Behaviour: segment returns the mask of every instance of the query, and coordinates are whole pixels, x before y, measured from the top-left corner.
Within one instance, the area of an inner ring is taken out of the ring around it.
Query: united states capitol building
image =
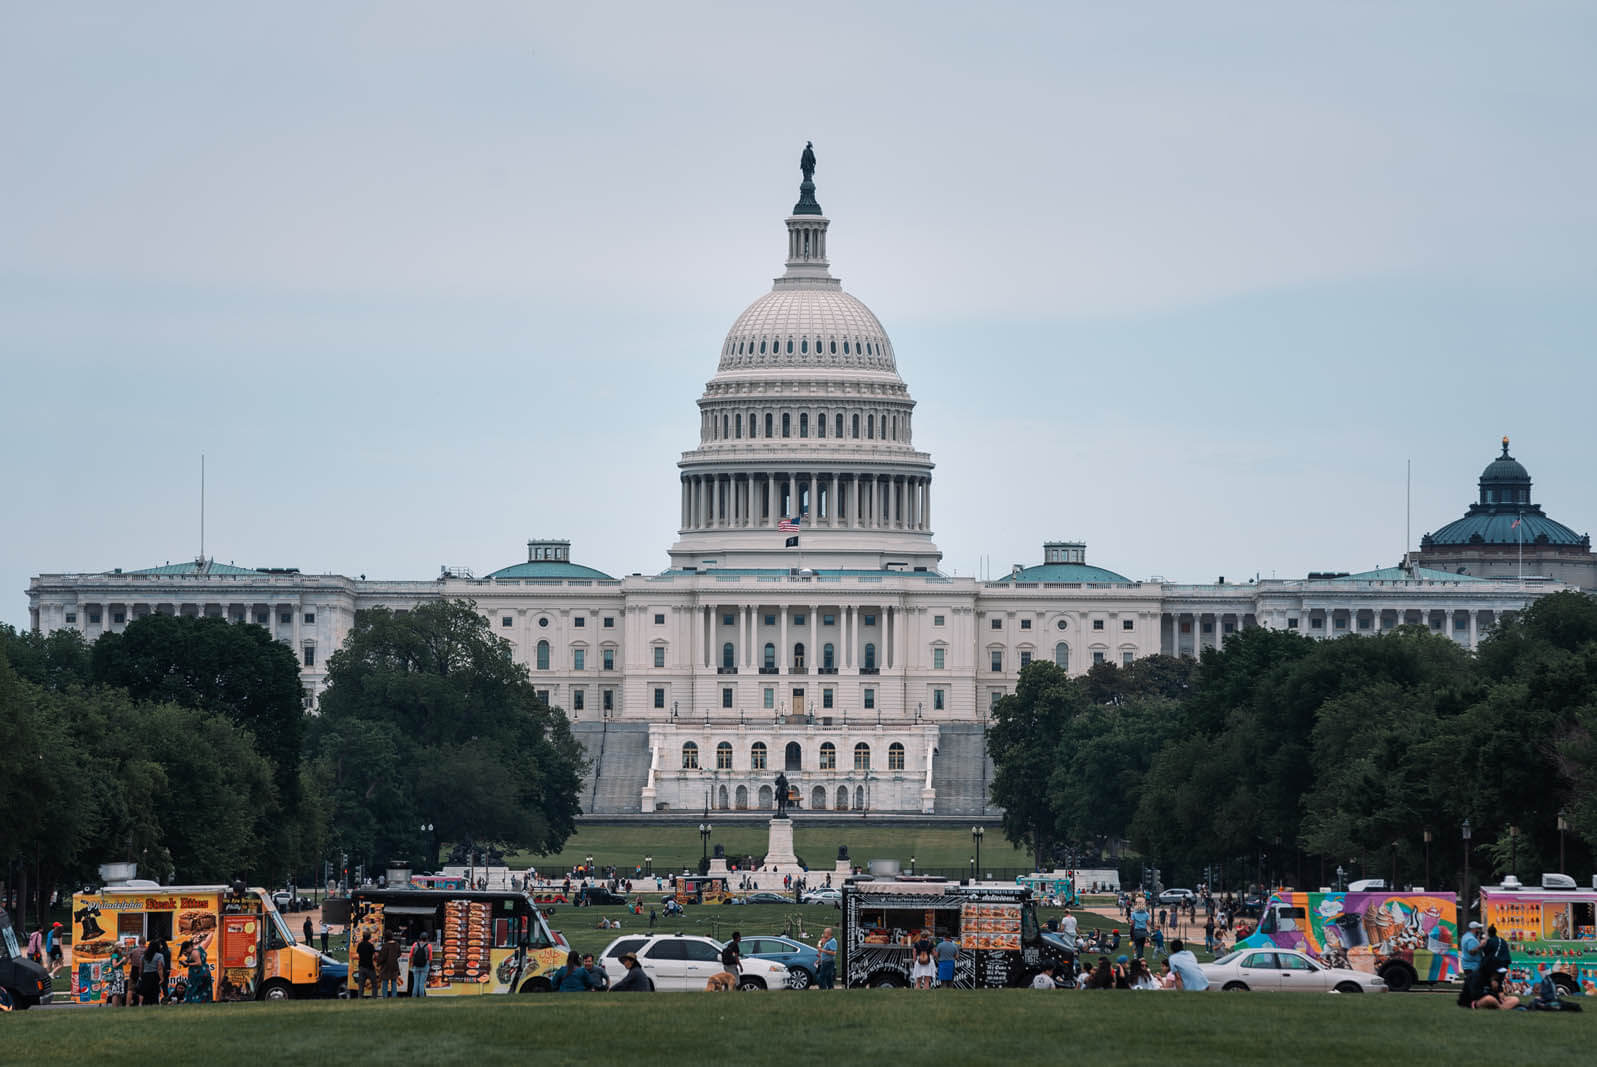
[[[91,639],[153,613],[212,616],[264,626],[296,651],[310,704],[325,682],[325,666],[364,608],[403,609],[443,598],[472,600],[526,666],[545,700],[565,711],[594,763],[581,800],[587,813],[771,809],[779,771],[794,785],[797,810],[962,816],[984,812],[990,768],[981,739],[988,711],[1033,659],[1050,659],[1073,674],[1154,655],[1193,656],[1243,627],[1265,626],[1327,638],[1421,624],[1472,649],[1501,617],[1591,571],[1590,542],[1538,522],[1538,532],[1554,537],[1565,582],[1538,577],[1536,548],[1505,578],[1504,530],[1486,524],[1510,498],[1529,506],[1529,477],[1518,463],[1494,462],[1482,476],[1480,516],[1449,557],[1436,537],[1401,567],[1362,573],[1198,585],[1133,580],[1092,563],[1082,542],[1044,540],[1039,561],[992,580],[944,575],[935,541],[934,459],[914,446],[914,406],[890,338],[874,314],[830,273],[828,235],[807,158],[800,199],[786,219],[785,271],[734,320],[698,406],[698,441],[679,461],[680,529],[664,572],[617,578],[575,562],[567,540],[529,540],[525,559],[481,577],[450,569],[433,580],[386,581],[224,565],[209,558],[137,570],[36,576],[28,589],[32,625],[40,631],[75,628]],[[1461,561],[1491,560],[1491,579],[1474,572]]]

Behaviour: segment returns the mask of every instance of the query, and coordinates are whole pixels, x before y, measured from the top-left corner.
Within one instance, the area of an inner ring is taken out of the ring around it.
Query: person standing
[[[303,933],[304,943],[308,946],[313,943],[313,928],[311,920],[308,913],[304,919],[303,928]]]
[[[120,945],[113,945],[108,962],[104,966],[106,1004],[121,1006],[126,1003],[127,991],[126,975],[124,969],[125,962]]]
[[[163,951],[164,945],[156,938],[152,937],[146,945],[143,960],[143,965],[138,993],[140,1002],[145,1005],[157,1005],[161,1003],[166,981],[168,964]]]
[[[1172,939],[1171,944],[1172,952],[1168,959],[1170,967],[1176,978],[1176,988],[1189,991],[1201,991],[1209,988],[1209,981],[1199,966],[1194,954],[1185,948],[1184,942],[1180,939]]]
[[[61,939],[62,924],[56,921],[48,931],[45,941],[45,950],[48,957],[48,968],[53,971],[63,965],[64,959],[64,953]]]
[[[1212,955],[1215,950],[1215,937],[1216,927],[1215,918],[1213,912],[1209,911],[1206,916],[1205,927],[1206,951]]]
[[[912,945],[913,961],[911,976],[916,989],[931,989],[937,974],[937,969],[934,959],[936,948],[929,933],[923,931],[921,937]]]
[[[956,971],[958,947],[949,934],[945,932],[936,946],[937,975],[940,986],[952,989]]]
[[[410,995],[414,998],[425,997],[431,961],[431,944],[424,938],[418,938],[411,949],[409,977],[410,985]]]
[[[145,947],[143,943],[135,942],[128,955],[128,976],[126,996],[126,1002],[130,1007],[138,1003],[138,993],[142,975]]]
[[[329,925],[324,917],[319,924],[320,946],[322,954],[326,954],[328,950]]]
[[[837,944],[832,927],[825,927],[817,944],[819,959],[817,974],[817,986],[821,989],[833,989],[835,984]]]
[[[32,961],[41,965],[45,964],[44,945],[44,937],[41,929],[35,928],[29,936],[27,954]]]
[[[1143,958],[1150,925],[1150,916],[1144,901],[1138,900],[1130,915],[1130,937],[1133,945],[1135,958],[1139,959]]]
[[[398,995],[400,947],[393,931],[386,932],[383,944],[377,955],[377,977],[383,998],[392,998]]]
[[[370,931],[366,931],[356,948],[357,966],[355,977],[357,999],[365,996],[368,985],[371,990],[370,996],[375,998],[377,994],[377,984],[375,964],[376,948],[372,943]]]
[[[1468,930],[1460,942],[1460,964],[1463,980],[1467,985],[1477,979],[1482,960],[1482,953],[1480,935],[1482,928],[1481,922],[1472,920],[1468,925]]]

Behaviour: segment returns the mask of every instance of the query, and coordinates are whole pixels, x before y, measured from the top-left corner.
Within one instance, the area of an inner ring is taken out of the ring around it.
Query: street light
[[[712,826],[707,820],[707,808],[705,812],[706,820],[699,824],[698,831],[701,838],[702,849],[701,864],[701,872],[708,869],[708,841],[712,831]]]
[[[1431,885],[1429,851],[1433,836],[1430,828],[1426,827],[1423,832],[1423,837],[1425,849],[1425,885],[1428,889]]]
[[[652,865],[652,854],[644,856],[646,867],[647,875],[651,877],[653,876]]]
[[[1517,877],[1517,842],[1518,830],[1517,826],[1511,825],[1508,829],[1511,845],[1511,853],[1510,874]]]
[[[912,877],[916,872],[916,859],[913,855],[911,858],[911,871]]]
[[[1565,834],[1569,828],[1569,824],[1566,811],[1562,809],[1557,813],[1557,827],[1560,839],[1560,862],[1559,869],[1561,873],[1566,872],[1565,859]]]
[[[585,856],[585,876],[591,879],[594,874],[594,859],[592,855]]]
[[[1346,885],[1346,870],[1339,864],[1336,870],[1338,891],[1345,891]]]
[[[1464,885],[1463,889],[1464,917],[1466,928],[1470,920],[1471,908],[1469,866],[1469,844],[1472,834],[1471,826],[1469,821],[1466,817],[1461,824],[1460,832],[1464,845]]]
[[[980,852],[982,840],[984,833],[984,827],[975,824],[972,828],[971,833],[975,849],[975,855],[973,859],[974,868],[979,870],[980,866]]]
[[[970,880],[971,884],[974,884],[976,876],[976,861],[974,856],[972,856],[969,861],[970,865]]]

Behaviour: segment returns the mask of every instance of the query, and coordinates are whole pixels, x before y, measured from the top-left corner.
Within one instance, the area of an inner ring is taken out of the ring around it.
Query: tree
[[[474,839],[545,854],[558,850],[574,831],[585,760],[564,716],[540,702],[523,665],[515,664],[508,644],[496,636],[470,601],[429,603],[402,615],[382,608],[360,612],[344,647],[328,660],[329,685],[306,749],[315,762],[313,776],[326,791],[330,813],[329,840],[372,862],[424,856],[420,824],[434,825],[434,839]]]
[[[1002,697],[993,708],[991,724],[986,733],[987,750],[996,770],[990,787],[992,801],[1003,808],[1001,824],[1008,841],[1031,849],[1040,870],[1052,857],[1056,818],[1048,787],[1056,768],[1060,741],[1067,736],[1072,721],[1086,706],[1085,696],[1062,669],[1050,661],[1036,660],[1022,670],[1015,693]]]

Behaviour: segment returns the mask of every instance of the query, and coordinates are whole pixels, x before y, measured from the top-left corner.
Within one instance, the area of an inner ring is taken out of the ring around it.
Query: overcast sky
[[[1086,539],[1089,560],[1131,576],[1194,581],[1394,564],[1404,545],[1404,462],[1413,459],[1413,539],[1463,513],[1504,432],[1535,479],[1534,499],[1580,533],[1595,528],[1597,189],[1597,6],[1587,2],[1028,4],[59,3],[0,1],[0,457],[0,620],[24,624],[30,574],[148,566],[197,554],[199,453],[209,469],[207,553],[237,563],[425,580],[446,563],[486,571],[524,559],[527,537],[570,537],[575,559],[615,574],[663,570],[679,513],[676,460],[698,437],[696,404],[732,320],[780,273],[804,140],[814,140],[834,274],[884,322],[918,408],[916,443],[935,459],[933,516],[946,571],[1038,561],[1044,539]]]

